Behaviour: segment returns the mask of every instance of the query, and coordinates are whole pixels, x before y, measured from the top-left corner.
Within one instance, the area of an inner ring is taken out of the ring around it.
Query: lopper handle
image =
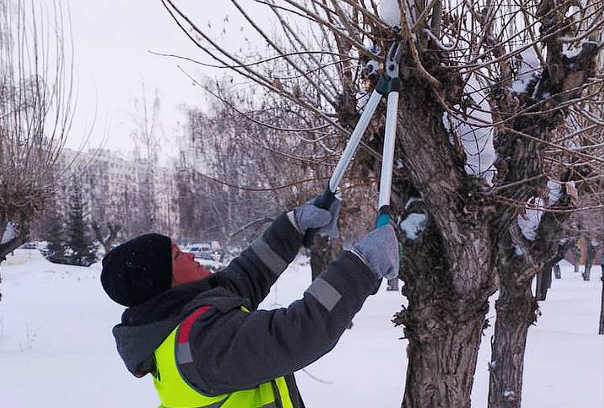
[[[336,199],[335,193],[331,191],[328,183],[326,188],[323,193],[319,196],[314,204],[316,207],[328,210]],[[303,243],[306,248],[310,248],[313,242],[316,233],[319,229],[308,229],[305,233],[303,240]]]

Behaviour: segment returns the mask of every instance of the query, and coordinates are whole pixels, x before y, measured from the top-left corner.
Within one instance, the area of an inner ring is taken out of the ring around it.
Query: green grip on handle
[[[383,205],[378,211],[378,215],[376,224],[377,228],[390,224],[391,221],[389,207],[388,205]]]

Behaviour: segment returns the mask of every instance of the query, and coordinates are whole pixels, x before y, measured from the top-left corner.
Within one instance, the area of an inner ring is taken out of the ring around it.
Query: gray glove
[[[337,227],[337,221],[341,207],[341,201],[337,199],[333,202],[328,210],[323,209],[315,206],[314,203],[317,199],[317,197],[309,202],[297,208],[293,212],[293,221],[291,214],[287,214],[294,223],[298,230],[303,234],[309,229],[318,229],[318,233],[321,235],[337,238],[339,234]]]
[[[360,241],[354,245],[351,251],[365,262],[380,280],[382,278],[393,279],[398,277],[399,269],[399,244],[393,226],[389,224],[373,230]]]

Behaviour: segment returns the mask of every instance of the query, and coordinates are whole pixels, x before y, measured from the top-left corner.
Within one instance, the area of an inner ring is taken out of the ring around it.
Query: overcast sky
[[[128,149],[132,147],[129,135],[133,126],[130,116],[132,112],[131,98],[141,96],[141,83],[145,83],[150,95],[157,87],[162,103],[162,113],[166,135],[172,135],[177,131],[178,121],[183,119],[175,107],[179,104],[203,106],[205,97],[180,71],[175,60],[150,54],[150,51],[197,56],[201,55],[174,23],[159,0],[97,0],[93,1],[67,0],[70,8],[78,87],[78,103],[73,131],[67,146],[75,149],[81,140],[86,128],[91,126],[96,111],[96,119],[89,147],[99,146],[105,133],[108,137],[106,147]],[[181,0],[177,3],[184,7],[200,22],[206,23],[211,20],[222,21],[226,12],[225,1],[205,0]]]

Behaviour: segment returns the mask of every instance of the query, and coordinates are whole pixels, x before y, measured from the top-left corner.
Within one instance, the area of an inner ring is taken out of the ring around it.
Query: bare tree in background
[[[600,257],[599,261],[601,270],[602,293],[600,307],[599,329],[598,334],[604,334],[604,177],[601,177],[599,181],[599,188],[593,190],[593,199],[592,201],[594,209],[589,212],[587,224],[589,226],[588,231],[590,234],[592,241],[599,243],[599,251]],[[604,151],[604,143],[602,148]]]
[[[48,199],[52,196],[53,184],[52,168],[62,150],[71,124],[75,100],[73,93],[73,73],[71,41],[65,6],[60,0],[47,2],[43,5],[33,0],[0,0],[0,264],[8,253],[27,241],[32,221],[41,213]]]
[[[193,225],[201,223],[198,227],[201,236],[217,236],[207,228],[220,226],[220,239],[236,238],[235,242],[241,243],[250,240],[271,217],[287,208],[292,208],[313,198],[322,188],[328,177],[333,160],[332,153],[325,154],[327,143],[322,137],[313,138],[314,119],[306,110],[286,104],[270,92],[260,90],[253,93],[240,89],[234,92],[228,80],[201,84],[215,98],[211,112],[206,114],[194,109],[189,109],[188,136],[194,155],[194,169],[188,179],[197,178],[193,183],[182,183],[182,201],[188,201],[196,195],[189,190],[194,189],[199,194],[193,206],[185,205],[190,213],[196,210],[198,214],[181,217],[181,222]],[[345,202],[340,219],[355,218],[355,223],[342,222],[341,239],[324,240],[324,245],[311,248],[311,263],[316,273],[321,272],[337,250],[346,244],[345,239],[360,235],[355,230],[371,212],[362,210],[367,205],[366,177],[352,180],[349,176]],[[360,201],[351,199],[362,194],[364,199]],[[183,152],[183,157],[191,156],[191,152]]]
[[[115,223],[109,222],[106,223],[106,233],[104,233],[101,227],[96,221],[92,221],[91,225],[95,238],[104,248],[106,253],[111,249],[117,240],[118,234],[122,227],[119,223]]]
[[[395,323],[403,325],[410,346],[403,407],[468,407],[489,297],[500,285],[501,291],[491,365],[489,407],[520,407],[523,364],[527,328],[534,319],[536,304],[530,290],[530,281],[556,253],[564,214],[580,209],[579,195],[591,178],[599,178],[604,158],[598,148],[603,120],[598,106],[603,79],[595,64],[600,48],[603,4],[597,1],[555,3],[550,0],[520,2],[494,1],[454,2],[450,1],[402,2],[400,30],[392,30],[378,16],[377,5],[371,0],[290,0],[245,3],[232,0],[233,10],[268,47],[263,52],[240,51],[180,9],[174,0],[161,1],[189,38],[212,60],[211,64],[228,69],[278,95],[291,106],[302,107],[315,116],[314,135],[330,145],[331,158],[337,157],[377,79],[372,73],[384,54],[377,54],[375,46],[386,51],[395,40],[405,44],[401,73],[402,87],[399,114],[392,208],[399,221],[399,236],[404,248],[401,276],[409,307],[396,314]],[[383,116],[373,123],[353,166],[368,175],[377,172],[383,127]],[[254,19],[261,6],[277,26],[269,32]],[[524,213],[537,209],[540,215],[528,223]]]
[[[188,113],[188,140],[191,147],[187,153],[197,180],[198,191],[197,206],[202,213],[194,222],[204,222],[202,235],[219,237],[227,240],[235,234],[238,241],[268,222],[266,217],[307,198],[299,187],[300,182],[313,182],[312,178],[303,181],[305,174],[301,168],[313,166],[298,149],[300,142],[298,138],[280,134],[292,121],[292,116],[299,118],[294,111],[278,116],[274,114],[279,108],[271,105],[270,95],[250,95],[241,91],[233,93],[223,81],[201,84],[215,96],[211,111],[206,114],[191,108]],[[247,225],[249,230],[244,234],[241,228]]]
[[[590,281],[591,269],[596,259],[596,255],[604,249],[604,242],[601,240],[604,235],[604,220],[602,217],[602,209],[598,207],[604,206],[604,188],[599,184],[593,183],[588,186],[588,191],[586,195],[586,203],[593,208],[588,211],[584,211],[579,214],[580,222],[583,227],[581,233],[584,239],[584,247],[585,251],[584,264],[584,268],[582,276],[585,281]],[[601,150],[604,152],[604,148]]]
[[[159,149],[162,132],[160,120],[161,102],[156,88],[150,98],[146,85],[142,82],[140,95],[132,97],[132,111],[131,116],[134,126],[131,132],[131,136],[135,143],[135,160],[142,165],[143,173],[139,177],[140,187],[135,199],[139,200],[139,211],[135,215],[134,230],[139,233],[152,231],[158,229],[158,213],[155,188]]]

